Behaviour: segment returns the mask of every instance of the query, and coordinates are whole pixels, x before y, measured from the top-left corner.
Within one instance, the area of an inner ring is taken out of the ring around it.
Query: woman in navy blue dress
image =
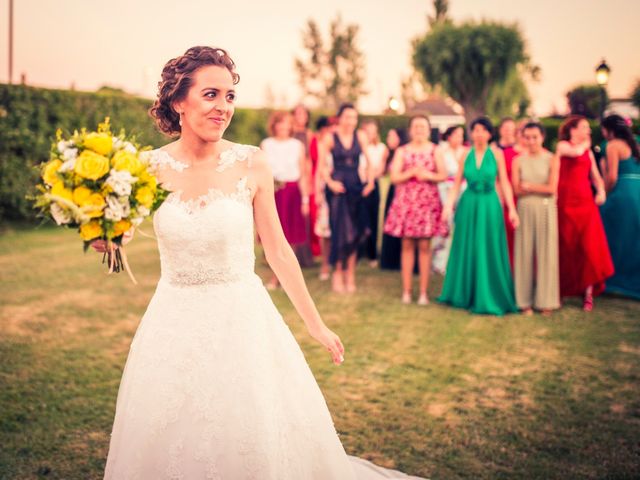
[[[363,198],[370,194],[375,186],[370,168],[371,162],[367,160],[366,183],[361,181],[358,170],[360,155],[366,155],[367,137],[357,130],[358,114],[353,104],[343,104],[338,111],[338,123],[336,131],[323,142],[319,158],[322,177],[326,184],[326,196],[329,207],[331,238],[330,262],[334,267],[332,282],[332,289],[339,293],[356,291],[355,271],[358,247],[365,241],[370,233],[366,208]]]

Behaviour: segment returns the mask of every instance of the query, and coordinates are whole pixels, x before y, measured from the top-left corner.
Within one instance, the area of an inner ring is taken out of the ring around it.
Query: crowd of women
[[[303,267],[312,265],[314,256],[321,256],[320,279],[331,280],[332,289],[339,293],[356,292],[356,266],[358,259],[366,259],[372,267],[401,271],[402,303],[413,302],[413,277],[418,272],[418,305],[427,305],[430,271],[445,275],[438,301],[477,313],[498,315],[520,311],[530,315],[535,309],[546,315],[560,307],[562,297],[581,296],[585,312],[593,309],[593,297],[605,290],[640,299],[640,251],[635,242],[640,236],[640,154],[629,124],[617,114],[606,117],[601,124],[604,141],[599,163],[593,153],[590,123],[582,116],[570,116],[560,125],[555,153],[544,148],[545,129],[539,121],[504,119],[496,131],[488,118],[477,118],[467,126],[450,126],[435,145],[429,120],[425,115],[412,116],[406,129],[390,129],[383,144],[376,122],[368,119],[360,124],[356,107],[344,103],[333,118],[319,117],[314,134],[309,127],[309,113],[302,105],[289,112],[274,112],[269,121],[269,136],[261,145],[272,167],[276,188],[276,204],[284,231]],[[385,203],[381,206],[381,178],[388,174],[390,181]],[[267,287],[277,288],[277,278],[273,275]],[[378,252],[379,227],[382,232],[381,248]]]

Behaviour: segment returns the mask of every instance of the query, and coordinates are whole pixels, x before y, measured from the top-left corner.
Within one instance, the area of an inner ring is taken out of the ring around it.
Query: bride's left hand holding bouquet
[[[32,197],[35,208],[39,210],[41,215],[52,219],[60,226],[77,229],[83,242],[85,251],[93,244],[97,250],[104,252],[103,261],[107,261],[110,273],[124,269],[135,284],[135,278],[131,272],[123,246],[131,237],[133,230],[161,205],[169,192],[159,185],[150,165],[150,147],[140,147],[122,131],[116,136],[111,133],[108,117],[95,131],[80,130],[65,139],[59,129],[50,152],[50,160],[41,166],[41,182],[36,187],[38,193]]]

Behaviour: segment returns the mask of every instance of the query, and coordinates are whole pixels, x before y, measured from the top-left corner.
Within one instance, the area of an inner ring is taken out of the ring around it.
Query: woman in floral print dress
[[[412,282],[416,245],[418,249],[418,260],[420,276],[418,305],[428,305],[427,289],[431,264],[431,239],[435,236],[443,237],[448,235],[448,223],[441,221],[442,205],[437,187],[437,183],[446,179],[447,174],[440,153],[436,154],[435,145],[429,141],[431,128],[427,116],[415,116],[410,120],[409,129],[411,143],[397,149],[391,164],[391,180],[396,186],[395,196],[389,210],[384,229],[385,233],[392,236],[402,238],[401,266],[403,290],[402,299],[403,303],[411,303]]]

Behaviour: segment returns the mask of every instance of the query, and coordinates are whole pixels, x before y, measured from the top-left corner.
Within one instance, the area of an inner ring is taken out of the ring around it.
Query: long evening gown
[[[509,262],[502,207],[495,189],[495,184],[498,171],[495,157],[490,147],[486,150],[479,168],[476,166],[475,149],[472,148],[464,162],[464,176],[468,186],[460,198],[456,211],[453,239],[441,296],[437,300],[455,307],[469,309],[474,313],[499,315],[517,311],[514,295],[514,286]]]
[[[632,156],[619,162],[617,183],[613,189],[608,195],[606,203],[600,207],[600,211],[615,270],[614,275],[606,280],[606,291],[625,295],[640,300],[640,248],[638,244],[640,237],[640,162]]]
[[[558,208],[560,289],[561,296],[581,296],[589,286],[593,286],[593,293],[597,294],[603,292],[605,280],[613,274],[614,270],[604,229],[598,208],[595,203],[590,180],[591,159],[587,149],[583,154],[577,157],[561,157],[557,204]]]
[[[178,191],[171,194],[154,216],[154,228],[157,236],[161,263],[161,277],[133,340],[119,390],[105,478],[117,480],[139,479],[280,480],[375,480],[387,478],[413,478],[346,455],[336,433],[324,399],[296,341],[254,271],[254,243],[252,194],[247,181],[254,147],[236,145],[221,154],[218,169],[238,180],[235,189],[227,192],[214,188],[196,199],[183,199]],[[153,152],[153,162],[160,168],[184,169],[189,167],[161,151]]]

